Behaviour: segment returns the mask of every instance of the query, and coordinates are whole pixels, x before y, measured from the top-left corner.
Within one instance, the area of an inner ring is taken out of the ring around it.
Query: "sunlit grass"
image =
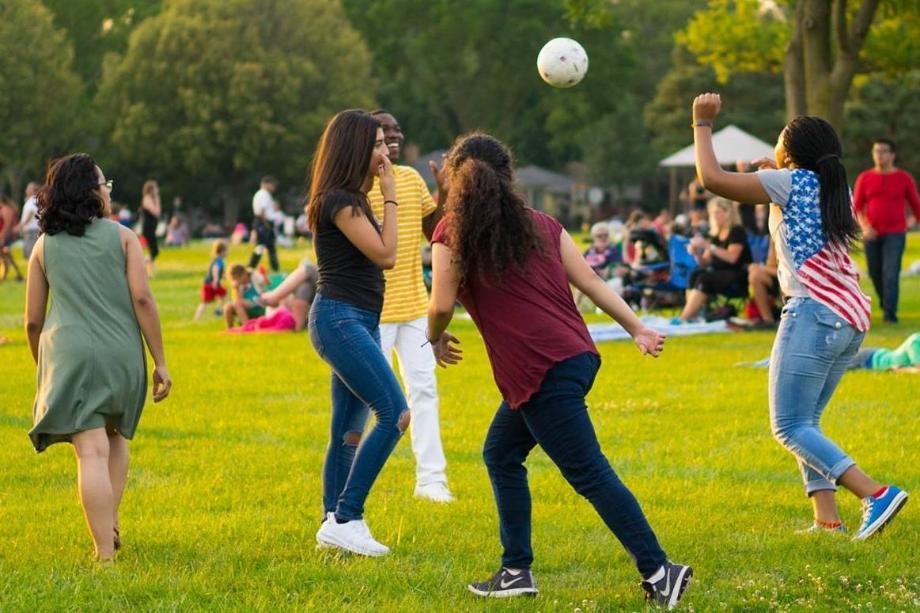
[[[413,499],[414,462],[407,439],[401,442],[370,496],[366,515],[375,535],[395,551],[388,558],[373,560],[323,555],[313,549],[320,513],[320,470],[329,422],[328,373],[304,335],[225,336],[217,317],[201,324],[190,321],[207,263],[206,243],[185,250],[164,250],[153,286],[163,317],[169,364],[175,383],[173,394],[163,405],[148,405],[132,448],[133,460],[122,518],[125,547],[114,570],[100,573],[90,562],[91,546],[76,497],[74,459],[65,444],[36,457],[25,434],[31,423],[34,371],[21,327],[23,285],[0,283],[0,333],[13,341],[0,347],[0,610],[230,609],[405,610],[643,610],[642,591],[627,555],[585,501],[571,490],[541,451],[529,460],[534,506],[535,573],[542,593],[537,601],[481,602],[465,591],[465,582],[490,575],[500,564],[496,514],[480,453],[482,438],[499,400],[478,335],[468,321],[454,325],[465,346],[466,361],[458,368],[439,372],[443,439],[449,462],[448,473],[457,502],[443,507]],[[846,609],[905,610],[920,608],[917,562],[920,501],[913,501],[883,536],[859,545],[844,538],[795,536],[794,530],[807,526],[811,517],[793,460],[769,437],[765,371],[733,368],[733,363],[767,356],[772,338],[766,332],[671,339],[661,360],[642,359],[628,342],[602,344],[603,367],[589,399],[601,442],[616,470],[637,495],[671,558],[694,565],[696,576],[685,602],[696,610]],[[825,428],[873,475],[919,493],[920,375],[849,372],[826,413]],[[920,278],[902,282],[902,324],[874,327],[865,344],[892,347],[920,326]],[[859,524],[859,502],[843,493],[839,499],[847,524]],[[289,270],[302,256],[303,248],[283,251],[282,264]],[[920,237],[913,235],[905,263],[920,259]],[[249,248],[234,246],[228,261],[246,261]]]

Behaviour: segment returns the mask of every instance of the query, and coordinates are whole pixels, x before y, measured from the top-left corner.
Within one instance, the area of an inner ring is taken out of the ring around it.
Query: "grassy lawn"
[[[313,549],[320,516],[320,471],[329,422],[329,374],[304,335],[223,336],[218,318],[199,323],[190,321],[208,260],[205,243],[163,253],[153,287],[162,315],[174,393],[163,405],[148,405],[132,447],[133,461],[121,519],[125,547],[114,570],[99,571],[90,562],[91,544],[76,496],[74,458],[65,444],[36,457],[26,433],[30,426],[35,373],[21,326],[24,285],[0,283],[0,334],[13,340],[0,353],[0,611],[154,609],[158,610],[251,609],[519,611],[644,610],[643,594],[631,561],[588,504],[570,489],[543,453],[535,450],[529,462],[534,502],[535,573],[541,593],[537,600],[480,601],[466,591],[466,582],[490,575],[500,564],[496,514],[480,450],[486,428],[499,401],[481,342],[470,321],[458,321],[452,326],[464,343],[466,361],[439,374],[442,432],[455,504],[442,506],[413,499],[414,463],[408,440],[401,441],[367,501],[367,519],[377,538],[394,549],[386,559],[338,557]],[[692,610],[916,610],[920,605],[920,500],[912,501],[886,533],[863,544],[825,535],[799,536],[793,532],[810,524],[810,512],[793,459],[769,436],[766,371],[734,368],[733,363],[768,356],[771,333],[740,333],[672,339],[660,360],[642,359],[629,342],[601,344],[604,365],[589,399],[601,443],[616,470],[637,495],[671,558],[694,565],[695,578],[683,602]],[[920,375],[857,372],[846,375],[825,416],[824,427],[870,474],[920,494]],[[865,345],[893,347],[920,327],[920,278],[903,280],[900,325],[873,327]],[[840,509],[852,531],[860,523],[859,501],[842,492]],[[304,248],[282,251],[282,265],[290,270],[303,254]],[[920,235],[912,235],[905,263],[920,260]],[[246,261],[248,247],[233,247],[228,261]]]

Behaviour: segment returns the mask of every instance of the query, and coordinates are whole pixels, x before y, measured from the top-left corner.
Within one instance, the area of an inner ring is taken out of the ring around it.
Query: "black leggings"
[[[156,233],[157,227],[158,219],[149,215],[145,210],[142,230],[142,234],[147,244],[151,263],[157,258],[159,251]]]
[[[743,288],[746,284],[747,279],[746,270],[734,268],[728,269],[722,269],[704,268],[696,270],[691,274],[688,287],[691,289],[696,289],[708,295],[723,294],[734,285],[739,285]]]

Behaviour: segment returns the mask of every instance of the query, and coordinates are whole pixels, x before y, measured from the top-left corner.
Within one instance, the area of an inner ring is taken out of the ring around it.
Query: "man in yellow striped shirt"
[[[382,350],[392,365],[392,350],[397,352],[401,377],[407,390],[408,403],[411,411],[411,442],[417,465],[415,496],[437,502],[449,502],[453,500],[446,478],[446,460],[441,442],[439,420],[439,402],[435,372],[436,364],[426,336],[428,295],[423,281],[421,255],[423,220],[437,212],[437,207],[424,181],[416,170],[408,166],[397,165],[404,136],[398,123],[391,113],[378,109],[373,114],[381,123],[396,181],[396,200],[398,204],[398,231],[396,264],[391,270],[385,270],[386,285],[380,328]],[[375,177],[375,185],[367,195],[376,217],[383,218],[384,200]]]

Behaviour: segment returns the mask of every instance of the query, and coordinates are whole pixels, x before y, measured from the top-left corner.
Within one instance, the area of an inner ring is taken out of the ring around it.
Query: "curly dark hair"
[[[104,216],[105,204],[99,193],[97,166],[92,157],[84,153],[76,153],[51,161],[49,165],[44,186],[38,191],[37,200],[39,227],[44,234],[53,235],[63,231],[75,236],[83,236],[86,227],[93,219]]]
[[[450,177],[450,188],[445,206],[446,232],[452,248],[459,258],[461,287],[472,273],[494,283],[500,283],[507,272],[513,269],[520,270],[533,252],[543,253],[541,242],[527,203],[513,184],[513,160],[509,149],[494,137],[481,133],[473,133],[457,139],[446,158],[445,165]]]

